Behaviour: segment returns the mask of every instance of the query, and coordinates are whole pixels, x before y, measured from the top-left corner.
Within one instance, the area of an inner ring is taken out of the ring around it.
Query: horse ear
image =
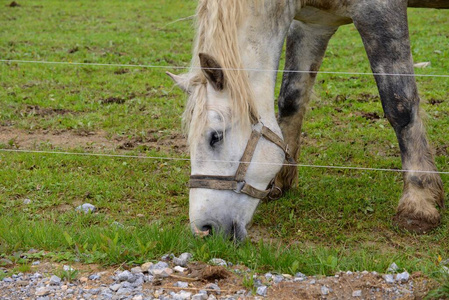
[[[189,93],[188,81],[186,80],[185,76],[181,75],[176,75],[167,71],[166,73],[174,82],[177,86],[181,88],[184,92]]]
[[[200,64],[203,72],[209,83],[213,86],[215,90],[219,91],[223,90],[225,82],[224,74],[222,68],[218,62],[211,56],[207,54],[203,53],[199,53]]]

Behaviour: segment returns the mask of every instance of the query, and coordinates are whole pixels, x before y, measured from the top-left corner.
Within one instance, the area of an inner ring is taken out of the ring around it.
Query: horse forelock
[[[190,92],[183,118],[183,124],[187,134],[190,146],[194,146],[207,124],[206,78],[200,68],[198,53],[206,53],[214,57],[222,67],[225,79],[225,87],[229,95],[229,106],[231,110],[231,117],[233,125],[238,120],[239,126],[248,127],[258,118],[258,114],[252,89],[248,78],[248,74],[244,68],[240,52],[238,37],[238,31],[245,17],[249,17],[248,11],[264,2],[260,0],[199,0],[196,16],[196,35],[191,66],[188,77]]]

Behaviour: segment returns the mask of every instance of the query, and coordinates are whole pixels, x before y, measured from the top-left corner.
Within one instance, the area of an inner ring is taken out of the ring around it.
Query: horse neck
[[[284,40],[295,11],[296,1],[287,1],[283,4],[278,3],[282,1],[265,1],[264,9],[256,11],[252,10],[239,29],[238,36],[240,52],[243,65],[247,70],[254,93],[259,114],[263,120],[275,121],[274,116],[274,94],[277,71]]]

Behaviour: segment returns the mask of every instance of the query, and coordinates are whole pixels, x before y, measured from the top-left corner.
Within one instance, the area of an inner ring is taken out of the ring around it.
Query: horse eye
[[[223,132],[221,131],[214,131],[211,135],[210,142],[210,146],[213,147],[214,147],[215,144],[219,142],[223,139]]]

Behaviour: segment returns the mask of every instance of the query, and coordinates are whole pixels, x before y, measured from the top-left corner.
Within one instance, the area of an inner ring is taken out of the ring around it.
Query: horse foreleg
[[[300,137],[302,124],[308,102],[309,102],[316,76],[321,64],[329,40],[336,31],[338,27],[334,27],[315,25],[308,25],[299,21],[294,21],[290,27],[287,38],[286,57],[285,70],[311,71],[309,72],[284,72],[281,89],[278,101],[279,111],[278,121],[282,131],[284,139],[288,145],[290,153],[297,162],[300,150]],[[279,191],[285,191],[297,183],[297,166],[284,166],[275,178],[275,186],[279,188]]]
[[[441,177],[432,171],[436,171],[434,160],[427,140],[419,109],[419,98],[415,78],[411,76],[375,75],[375,77],[385,114],[395,131],[399,144],[404,172],[404,188],[394,221],[401,228],[420,233],[428,231],[438,225],[440,221],[440,215],[435,206],[444,207],[444,195]],[[406,3],[402,1],[391,1],[387,2],[367,1],[365,7],[360,6],[358,12],[353,15],[354,23],[361,35],[374,73],[403,74],[412,74],[414,70],[410,46],[406,10]],[[430,171],[429,173],[417,171]]]

